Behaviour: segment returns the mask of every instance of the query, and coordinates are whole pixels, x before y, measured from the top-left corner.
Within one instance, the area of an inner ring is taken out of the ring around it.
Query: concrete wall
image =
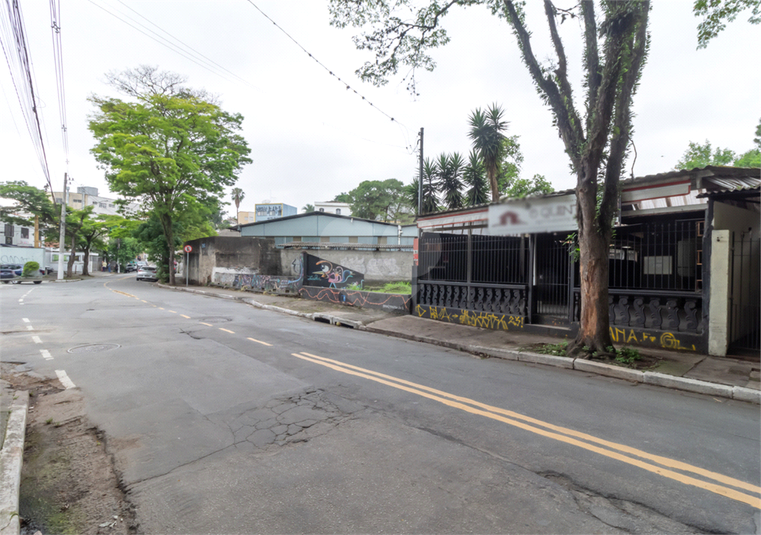
[[[740,208],[715,201],[714,208],[714,235],[719,230],[731,231],[732,235],[720,234],[726,242],[732,241],[727,250],[714,239],[712,246],[711,273],[711,298],[710,323],[718,329],[714,337],[714,350],[719,352],[710,354],[722,355],[726,353],[726,344],[717,342],[727,337],[726,343],[730,343],[754,331],[758,326],[743,315],[748,312],[746,305],[757,300],[761,289],[761,278],[759,274],[759,233],[761,229],[761,218],[757,212]],[[713,305],[721,308],[722,312],[734,317],[734,336],[725,332],[730,326],[730,319],[726,321],[727,325],[722,330],[719,326],[723,321],[713,316]],[[724,312],[725,305],[714,304],[717,298],[728,302],[731,306]],[[722,271],[718,275],[714,270],[714,260]],[[714,288],[717,284],[720,287],[715,290],[720,297],[715,297]],[[724,346],[723,353],[718,348]],[[721,252],[716,251],[717,244]],[[728,289],[723,288],[729,284]]]
[[[731,232],[727,230],[714,230],[712,234],[711,255],[710,261],[711,279],[709,307],[708,348],[709,354],[715,356],[726,356],[729,340],[729,322],[730,276]]]
[[[411,280],[413,253],[402,251],[373,251],[331,250],[319,250],[309,252],[323,259],[356,271],[364,273],[365,284],[383,283],[397,281],[407,281]],[[292,264],[301,254],[301,250],[295,249],[284,249],[281,254],[281,260],[280,273],[284,275],[297,275]]]
[[[23,266],[26,262],[33,261],[38,262],[41,268],[45,266],[44,251],[42,248],[25,247],[9,247],[0,245],[0,264],[19,264]]]
[[[189,256],[189,278],[191,283],[203,285],[213,282],[215,268],[224,268],[226,273],[253,274],[278,274],[280,267],[280,258],[281,250],[274,247],[274,240],[270,238],[258,238],[226,237],[219,236],[190,241],[186,244],[193,246],[193,251]]]
[[[380,309],[389,312],[408,315],[411,311],[411,296],[404,294],[389,294],[343,289],[302,286],[299,290],[299,294],[302,298],[307,299],[362,308]]]

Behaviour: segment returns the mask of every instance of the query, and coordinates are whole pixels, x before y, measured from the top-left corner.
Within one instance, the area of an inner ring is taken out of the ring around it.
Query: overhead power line
[[[171,38],[174,42],[158,33],[128,14],[115,10],[111,5],[109,9],[97,3],[93,0],[89,0],[90,3],[164,47],[189,60],[204,69],[230,82],[238,81],[254,88],[258,88],[245,79],[224,67],[191,47],[120,0],[117,1],[128,9]]]
[[[0,41],[25,122],[46,181],[51,191],[53,190],[41,124],[41,120],[34,88],[33,75],[23,19],[19,5],[18,0],[5,0],[7,15],[7,20],[2,16],[2,26],[0,30]]]
[[[56,76],[56,89],[58,97],[59,109],[59,118],[61,126],[62,141],[67,170],[68,171],[69,156],[68,127],[66,109],[66,103],[64,79],[64,67],[61,34],[60,9],[60,0],[50,0],[50,9],[51,27],[53,43],[54,64]]]
[[[251,0],[247,0],[250,5],[254,7],[257,11],[269,21],[313,60],[325,70],[331,76],[335,78],[344,85],[347,90],[351,91],[370,106],[393,122],[401,126],[406,130],[406,126],[368,100],[367,98],[352,87],[349,83],[342,79],[318,59],[285,30],[263,11]]]

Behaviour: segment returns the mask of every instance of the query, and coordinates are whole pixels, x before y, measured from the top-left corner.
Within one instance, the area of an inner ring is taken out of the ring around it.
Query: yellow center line
[[[180,314],[180,316],[187,319],[192,319],[188,316],[183,314]]]
[[[147,303],[149,303],[145,300],[141,300],[142,302]]]
[[[210,326],[210,327],[214,325],[203,322],[198,322],[203,325]]]
[[[172,310],[169,310],[170,314],[171,313],[177,314],[177,312]]]
[[[248,340],[261,344],[267,346],[271,347],[272,345],[272,344],[251,338],[248,338]]]
[[[219,330],[232,334],[235,334],[234,331],[228,330],[223,328],[219,328]]]
[[[161,310],[166,310],[162,307],[157,307]]]
[[[677,481],[681,483],[698,487],[750,505],[757,508],[761,507],[761,499],[723,486],[707,482],[657,466],[572,438],[574,436],[658,462],[671,467],[695,473],[740,488],[761,494],[761,489],[745,482],[670,459],[654,455],[622,445],[600,439],[596,437],[544,422],[509,411],[450,394],[400,379],[304,352],[292,356],[344,373],[360,377],[418,395],[464,411],[482,416],[603,455]],[[519,419],[567,434],[563,435],[523,423]]]

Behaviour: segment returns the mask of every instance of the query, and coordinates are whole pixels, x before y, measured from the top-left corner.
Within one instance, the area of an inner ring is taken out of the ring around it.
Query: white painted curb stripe
[[[44,359],[47,360],[53,360],[53,358],[49,351],[44,349],[43,348],[40,352]]]
[[[63,386],[67,389],[75,388],[75,386],[64,370],[54,370]]]

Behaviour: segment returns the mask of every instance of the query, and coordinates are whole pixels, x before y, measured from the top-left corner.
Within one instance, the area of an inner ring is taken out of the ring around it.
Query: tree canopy
[[[448,16],[460,9],[481,5],[505,21],[516,38],[518,49],[540,97],[550,109],[577,180],[576,190],[580,257],[581,303],[577,338],[569,347],[569,353],[606,353],[612,345],[609,329],[608,302],[608,250],[612,235],[613,218],[617,210],[619,182],[628,152],[631,129],[631,106],[645,61],[649,42],[648,21],[651,4],[647,0],[583,1],[567,9],[560,9],[550,0],[543,1],[547,35],[554,57],[543,61],[536,56],[532,45],[540,34],[530,30],[524,2],[509,0],[426,1],[398,0],[330,0],[331,23],[338,27],[355,26],[363,33],[355,38],[355,45],[374,54],[374,61],[368,61],[357,70],[360,77],[377,85],[383,84],[402,67],[411,69],[411,89],[415,91],[414,73],[421,68],[431,70],[436,66],[429,52],[448,43],[449,37],[443,25]],[[584,95],[583,109],[578,107],[569,75],[568,59],[558,26],[569,18],[578,19],[582,40],[581,67]]]
[[[334,199],[339,202],[348,202],[351,206],[353,217],[387,222],[399,220],[406,211],[404,183],[396,179],[376,180],[363,181],[354,189],[347,193],[341,193]]]
[[[701,168],[708,166],[728,166],[753,168],[761,167],[761,119],[756,128],[753,142],[755,147],[743,153],[738,154],[727,148],[713,147],[707,139],[704,144],[689,142],[688,148],[675,166],[674,170]]]
[[[243,116],[223,111],[206,92],[184,88],[184,79],[172,73],[163,73],[147,66],[110,76],[111,84],[135,100],[125,101],[118,98],[93,96],[90,100],[96,109],[89,122],[89,127],[97,142],[91,151],[103,170],[110,189],[127,199],[139,202],[145,215],[153,215],[160,224],[169,249],[168,262],[173,263],[176,233],[174,228],[176,220],[198,213],[210,214],[218,206],[225,187],[233,186],[244,165],[251,162],[247,143],[240,133]],[[169,282],[174,285],[174,271],[169,269]]]

